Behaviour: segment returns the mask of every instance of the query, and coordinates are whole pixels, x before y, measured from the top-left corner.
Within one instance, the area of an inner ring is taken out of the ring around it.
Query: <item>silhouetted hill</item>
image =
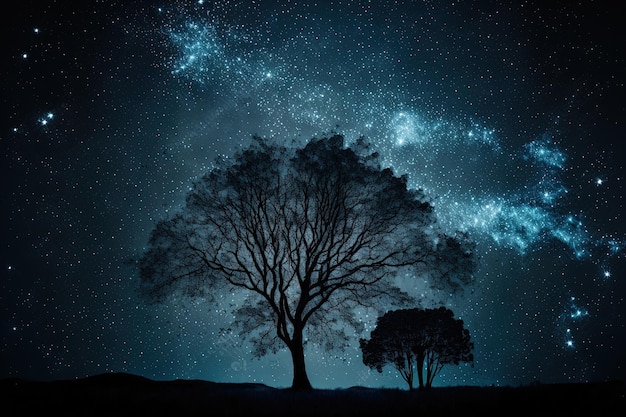
[[[53,414],[91,416],[125,416],[174,414],[178,416],[198,415],[209,416],[336,416],[401,416],[502,415],[526,413],[530,416],[585,416],[622,415],[626,408],[625,389],[622,381],[582,384],[553,384],[516,387],[450,387],[410,392],[397,389],[378,389],[357,387],[333,390],[314,390],[310,392],[295,392],[252,383],[234,384],[194,380],[157,381],[126,373],[110,373],[76,380],[34,381],[12,378],[0,380],[0,400],[10,415],[48,415]]]

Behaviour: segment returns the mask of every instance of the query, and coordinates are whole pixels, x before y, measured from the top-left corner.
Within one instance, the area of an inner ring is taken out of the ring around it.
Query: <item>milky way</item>
[[[221,307],[198,300],[177,300],[161,306],[144,306],[134,293],[139,278],[128,261],[140,253],[155,222],[179,207],[193,178],[206,172],[216,157],[230,157],[256,134],[290,144],[338,131],[350,142],[363,135],[397,175],[408,174],[409,186],[423,188],[433,201],[439,221],[447,231],[466,230],[479,245],[478,285],[461,296],[443,300],[466,324],[476,345],[475,365],[446,368],[434,385],[501,384],[597,380],[624,376],[624,275],[623,163],[617,146],[623,139],[624,37],[611,19],[611,11],[527,3],[383,2],[324,2],[317,5],[295,2],[205,2],[87,5],[73,12],[51,4],[42,9],[29,4],[11,24],[17,40],[4,54],[11,63],[4,95],[9,117],[2,130],[4,175],[12,179],[3,186],[3,247],[2,363],[4,374],[50,378],[73,377],[109,371],[127,371],[158,379],[197,378],[224,381],[254,381],[285,387],[291,379],[289,357],[284,353],[254,361],[243,338],[226,330],[230,318]],[[370,372],[361,362],[357,341],[349,351],[328,353],[310,345],[307,358],[313,386],[403,386],[391,368],[380,374]],[[241,302],[224,293],[223,304]]]

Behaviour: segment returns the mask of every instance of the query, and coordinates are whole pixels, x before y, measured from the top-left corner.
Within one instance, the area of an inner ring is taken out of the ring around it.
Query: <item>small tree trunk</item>
[[[423,389],[424,387],[423,369],[424,357],[424,356],[419,354],[417,355],[416,356],[416,368],[418,377],[419,385],[419,389]]]
[[[409,391],[413,391],[414,387],[413,386],[414,375],[413,368],[413,356],[409,351],[406,355],[405,359],[405,363],[406,369],[405,367],[404,373],[405,379],[409,386]]]
[[[293,390],[313,390],[307,375],[305,363],[302,330],[295,330],[293,339],[289,347],[292,356],[293,366],[293,380],[291,388]]]

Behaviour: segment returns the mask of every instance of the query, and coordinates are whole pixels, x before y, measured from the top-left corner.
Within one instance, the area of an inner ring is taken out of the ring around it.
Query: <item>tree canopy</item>
[[[240,294],[244,301],[233,307],[234,327],[252,341],[256,357],[287,347],[292,357],[294,370],[293,389],[311,389],[304,362],[304,345],[308,339],[318,342],[328,349],[346,346],[352,333],[363,331],[359,308],[373,308],[380,312],[392,306],[405,306],[412,298],[399,288],[395,279],[400,272],[408,271],[416,282],[428,282],[435,287],[456,291],[471,281],[475,263],[472,243],[464,233],[448,236],[438,230],[433,207],[422,190],[407,188],[407,176],[397,176],[388,168],[382,168],[377,154],[369,151],[368,143],[362,138],[349,146],[345,145],[343,136],[335,134],[321,139],[313,138],[303,146],[282,146],[259,137],[232,158],[224,160],[194,182],[181,209],[176,213],[158,222],[152,232],[145,252],[139,261],[141,295],[152,301],[162,301],[175,294],[216,300],[221,293]]]
[[[364,364],[381,372],[386,365],[393,365],[412,390],[415,372],[417,372],[420,389],[430,388],[435,377],[442,369],[444,365],[451,364],[457,365],[462,362],[473,362],[473,342],[471,342],[469,330],[465,329],[462,319],[454,319],[452,310],[442,307],[434,309],[422,309],[418,308],[389,311],[379,318],[369,340],[361,339],[360,344]]]

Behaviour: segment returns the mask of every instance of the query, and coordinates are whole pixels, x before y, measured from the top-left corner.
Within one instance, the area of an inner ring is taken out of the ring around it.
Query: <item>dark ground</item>
[[[360,388],[298,392],[273,388],[258,384],[228,384],[194,380],[157,381],[122,373],[100,375],[78,380],[42,381],[30,381],[12,378],[0,380],[0,400],[10,415],[47,415],[59,413],[63,415],[100,416],[174,415],[179,416],[197,415],[210,416],[375,416],[435,416],[468,415],[585,416],[626,415],[626,391],[623,381],[581,384],[550,384],[516,387],[451,387],[409,392],[404,390]]]

